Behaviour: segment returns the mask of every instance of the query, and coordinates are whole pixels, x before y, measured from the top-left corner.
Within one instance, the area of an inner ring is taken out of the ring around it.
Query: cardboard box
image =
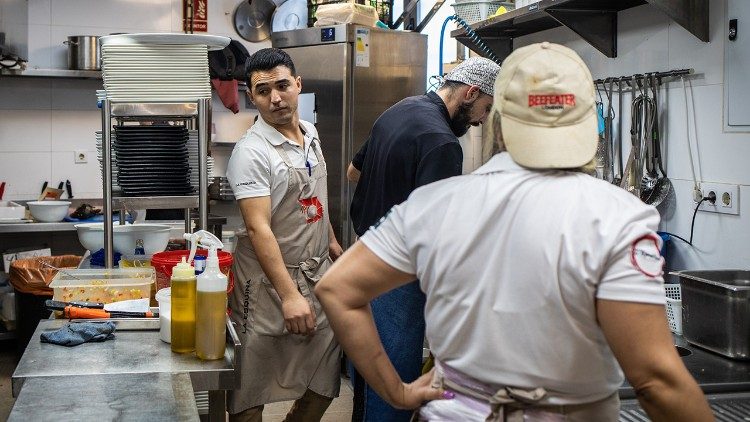
[[[4,270],[7,274],[10,269],[10,265],[14,260],[19,259],[31,258],[43,256],[51,256],[51,248],[41,248],[43,249],[27,250],[9,250],[3,253],[3,262]]]

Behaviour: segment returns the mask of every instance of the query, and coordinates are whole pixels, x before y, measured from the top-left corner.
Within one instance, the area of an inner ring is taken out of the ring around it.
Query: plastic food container
[[[0,220],[20,220],[24,218],[25,214],[25,207],[21,205],[14,202],[8,201],[0,201]]]
[[[40,222],[61,222],[68,214],[69,207],[72,203],[68,201],[32,201],[27,203],[32,217]]]
[[[155,296],[159,306],[160,328],[160,339],[167,343],[171,343],[171,288],[166,288],[158,291]]]
[[[53,299],[66,302],[75,301],[110,303],[124,300],[150,298],[152,285],[155,279],[155,274],[153,268],[127,268],[123,269],[80,269],[66,270],[67,275],[58,271],[49,286],[53,289]]]

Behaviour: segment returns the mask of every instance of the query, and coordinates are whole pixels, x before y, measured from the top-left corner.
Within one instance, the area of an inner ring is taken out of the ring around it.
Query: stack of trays
[[[183,126],[156,125],[152,126],[115,126],[116,140],[113,144],[114,155],[117,159],[118,175],[117,180],[124,196],[175,196],[195,193],[190,178],[191,172],[187,142],[189,137],[187,128]]]
[[[211,97],[211,88],[209,80],[208,50],[223,49],[229,42],[229,38],[206,35],[182,34],[126,34],[102,37],[102,76],[107,98],[114,101],[127,102],[155,102],[188,101]]]

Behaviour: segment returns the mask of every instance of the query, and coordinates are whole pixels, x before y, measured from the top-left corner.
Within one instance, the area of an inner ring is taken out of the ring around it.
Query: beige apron
[[[543,405],[537,404],[548,394],[544,388],[527,389],[508,387],[497,390],[492,396],[479,388],[467,386],[445,377],[440,365],[437,363],[433,374],[432,387],[441,388],[488,403],[491,409],[491,414],[486,418],[486,422],[521,422],[533,420],[576,422],[618,422],[620,402],[617,392],[596,402],[570,405]],[[478,385],[479,381],[474,381],[470,384]],[[415,417],[420,419],[417,410]]]
[[[229,298],[233,321],[242,343],[241,366],[241,388],[230,392],[228,400],[229,413],[234,414],[256,406],[279,401],[294,400],[302,396],[307,389],[327,397],[337,397],[340,384],[340,348],[319,302],[313,292],[314,285],[331,264],[329,256],[329,225],[325,161],[317,146],[312,147],[320,163],[311,170],[295,168],[281,145],[274,147],[289,168],[289,185],[286,194],[271,217],[271,228],[276,238],[289,274],[296,283],[301,294],[312,304],[315,311],[317,328],[313,336],[294,335],[286,330],[279,296],[261,268],[248,236],[240,236],[234,257],[235,288]]]

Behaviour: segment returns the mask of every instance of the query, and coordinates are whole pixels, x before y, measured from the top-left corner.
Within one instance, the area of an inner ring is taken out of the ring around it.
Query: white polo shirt
[[[584,403],[606,398],[620,387],[624,377],[596,321],[596,299],[665,304],[661,270],[660,241],[655,232],[660,218],[655,208],[648,206],[623,190],[584,174],[564,171],[531,171],[518,166],[507,153],[501,153],[470,175],[454,177],[419,188],[406,201],[395,208],[360,240],[382,260],[399,270],[417,275],[426,296],[427,339],[438,361],[492,386],[543,387],[549,391],[544,404]]]
[[[311,169],[318,165],[318,160],[313,148],[321,152],[317,131],[313,124],[300,120],[300,124],[304,132],[304,147],[286,138],[274,128],[268,124],[259,116],[257,121],[253,125],[237,143],[233,150],[227,166],[227,177],[237,200],[256,197],[271,196],[272,214],[275,210],[288,189],[289,170],[274,146],[281,145],[295,168],[306,168],[306,161],[310,163]]]

